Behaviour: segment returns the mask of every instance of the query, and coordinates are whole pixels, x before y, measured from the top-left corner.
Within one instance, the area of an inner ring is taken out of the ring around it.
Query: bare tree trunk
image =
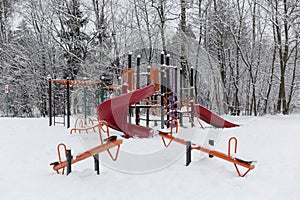
[[[198,82],[199,78],[198,71],[200,67],[199,64],[200,53],[202,40],[202,36],[203,24],[201,23],[199,23],[199,28],[198,26],[199,33],[198,42],[196,58],[195,74],[194,81],[195,85],[194,89],[195,93],[195,97],[199,96],[198,95]],[[202,14],[202,0],[199,0],[198,3],[198,14],[199,20],[200,22],[203,17]]]
[[[268,102],[270,98],[270,95],[273,83],[274,71],[275,67],[276,55],[277,47],[278,46],[274,45],[274,49],[272,58],[271,69],[270,79],[269,81],[268,88],[265,100],[264,112],[263,110],[264,114],[268,113],[267,112],[268,106]]]
[[[288,114],[286,98],[285,83],[285,75],[288,58],[289,46],[289,38],[288,27],[287,14],[288,16],[287,9],[287,4],[286,0],[283,0],[284,6],[284,16],[280,16],[279,9],[279,3],[277,0],[275,3],[275,13],[276,11],[275,17],[276,35],[278,43],[279,50],[280,68],[280,83],[278,96],[277,105],[277,112],[281,112],[281,110],[283,114]],[[283,17],[284,19],[283,18],[284,26],[283,24],[284,32],[284,41],[283,42],[281,29],[279,21],[279,17]]]
[[[290,89],[288,97],[287,107],[287,111],[291,110],[290,109],[290,105],[292,100],[293,94],[295,92],[294,90],[295,86],[296,72],[297,66],[298,52],[298,48],[299,42],[297,39],[295,49],[295,54],[293,66],[292,78],[291,83]]]
[[[166,39],[166,35],[165,30],[166,23],[168,20],[173,20],[177,18],[170,18],[168,19],[166,16],[166,4],[167,0],[159,0],[158,2],[156,0],[151,0],[152,4],[152,8],[153,6],[156,10],[158,14],[160,22],[159,26],[161,38],[162,44],[162,48],[165,53],[167,53]],[[156,3],[157,2],[157,6],[156,4],[155,6]]]
[[[112,37],[114,49],[115,58],[114,59],[114,64],[117,68],[117,74],[119,74],[122,72],[119,70],[120,66],[120,55],[119,48],[116,35],[116,30],[115,19],[115,15],[113,7],[113,1],[111,1],[111,6],[112,22]]]
[[[184,77],[183,82],[184,88],[190,86],[191,81],[189,76],[188,78],[188,67],[186,47],[186,26],[187,26],[186,21],[186,0],[180,0],[180,5],[181,9],[180,16],[180,37],[181,41],[180,48],[180,63],[182,70],[182,74],[180,74]]]

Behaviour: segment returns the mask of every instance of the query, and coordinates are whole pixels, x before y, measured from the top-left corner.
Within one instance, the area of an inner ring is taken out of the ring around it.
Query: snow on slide
[[[196,116],[207,123],[212,125],[213,126],[217,128],[230,128],[240,126],[237,124],[235,124],[228,121],[222,118],[208,109],[198,104],[195,105],[195,110]]]
[[[99,118],[106,121],[110,127],[118,131],[124,132],[125,136],[145,138],[151,137],[153,134],[153,130],[150,128],[137,125],[128,123],[127,120],[127,111],[129,106],[138,102],[144,99],[153,95],[154,93],[154,85],[152,84],[143,88],[115,97],[104,102],[100,104],[97,108],[97,113]]]

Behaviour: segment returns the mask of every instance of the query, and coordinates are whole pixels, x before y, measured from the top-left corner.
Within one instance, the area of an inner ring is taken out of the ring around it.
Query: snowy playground
[[[223,116],[241,125],[240,127],[220,130],[220,136],[215,149],[226,152],[228,139],[232,136],[237,137],[239,142],[238,153],[242,154],[257,160],[256,167],[244,178],[238,177],[234,169],[233,164],[219,159],[201,155],[199,152],[193,152],[191,165],[185,167],[185,148],[182,144],[181,156],[169,165],[151,173],[142,173],[138,174],[121,172],[108,167],[105,163],[101,164],[101,172],[98,176],[93,168],[93,159],[87,159],[72,166],[73,172],[68,176],[57,174],[48,163],[57,160],[56,144],[63,142],[69,145],[74,151],[79,148],[86,149],[81,140],[88,135],[69,134],[69,130],[62,126],[48,127],[48,119],[23,119],[1,118],[0,122],[2,127],[0,138],[1,159],[1,174],[0,178],[1,194],[2,199],[96,199],[104,198],[113,199],[164,199],[168,198],[179,199],[193,198],[210,199],[236,199],[240,198],[247,199],[298,199],[300,194],[299,188],[300,180],[300,162],[298,158],[300,137],[299,133],[299,115],[285,116],[281,115],[273,116],[269,115],[262,117],[241,117]],[[145,139],[131,139],[123,140],[119,157],[121,158],[123,152],[130,152],[138,154],[142,151],[146,154],[156,149],[164,148],[160,137],[154,137]],[[187,132],[196,132],[204,135],[209,126],[204,130],[196,127],[183,130]],[[118,132],[111,131],[112,135],[118,135]],[[151,162],[160,162],[159,158]]]
[[[140,87],[139,70],[136,76],[133,69],[128,68],[122,76],[123,86],[100,87],[120,93],[101,100],[98,104],[96,116],[87,116],[86,107],[86,89],[95,83],[90,81],[58,80],[49,80],[49,118],[0,118],[1,129],[0,140],[0,175],[1,198],[6,199],[103,199],[193,199],[197,198],[206,199],[272,199],[279,200],[284,199],[295,200],[299,198],[300,164],[298,157],[300,136],[298,132],[300,115],[267,115],[258,117],[248,116],[219,115],[197,103],[193,93],[193,81],[189,88],[182,88],[182,77],[177,81],[177,72],[174,67],[162,64],[159,81],[159,70],[147,68],[147,83]],[[84,116],[70,115],[70,91],[73,87],[73,94],[76,88],[84,88]],[[52,83],[63,91],[60,102],[56,91],[51,92]],[[186,103],[182,103],[183,90],[187,91]],[[64,119],[63,123],[58,123],[57,119]],[[58,113],[63,113],[62,117],[58,117]]]

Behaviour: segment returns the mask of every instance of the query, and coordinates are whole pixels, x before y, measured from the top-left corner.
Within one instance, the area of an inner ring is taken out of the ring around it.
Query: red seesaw
[[[240,177],[244,177],[249,171],[255,169],[255,164],[254,166],[255,161],[247,161],[231,156],[231,146],[232,140],[234,143],[234,154],[238,153],[237,152],[237,139],[234,137],[230,138],[228,142],[228,153],[226,154],[215,150],[211,150],[195,144],[190,143],[190,142],[180,138],[174,137],[172,131],[173,124],[175,123],[176,127],[176,134],[178,131],[178,122],[177,120],[173,120],[170,125],[170,130],[169,132],[165,132],[159,131],[159,136],[161,136],[165,147],[168,147],[173,141],[184,145],[187,145],[187,155],[187,166],[190,162],[190,155],[191,157],[190,151],[193,150],[198,150],[207,153],[211,156],[214,156],[220,158],[229,162],[233,163],[237,172]],[[243,174],[239,171],[238,165],[243,167],[247,169]],[[169,140],[168,144],[165,139]]]

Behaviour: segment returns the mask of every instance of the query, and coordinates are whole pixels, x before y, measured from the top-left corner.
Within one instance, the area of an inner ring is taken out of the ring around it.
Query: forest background
[[[194,76],[196,101],[220,113],[239,115],[258,115],[278,113],[288,114],[300,110],[300,54],[300,1],[294,0],[129,0],[0,0],[0,81],[1,117],[7,113],[14,117],[39,117],[48,115],[48,78],[57,79],[64,79],[68,77],[72,79],[101,80],[102,74],[110,74],[116,81],[121,75],[121,69],[127,67],[127,54],[132,51],[133,57],[142,54],[142,66],[159,66],[159,56],[161,51],[171,55],[172,64],[182,68],[187,87],[190,82],[189,78],[191,65],[196,69]],[[82,87],[72,91],[73,99],[73,113],[79,112],[76,107],[82,94]],[[97,107],[95,88],[90,90],[90,107]],[[9,85],[9,93],[5,93],[4,87]]]

